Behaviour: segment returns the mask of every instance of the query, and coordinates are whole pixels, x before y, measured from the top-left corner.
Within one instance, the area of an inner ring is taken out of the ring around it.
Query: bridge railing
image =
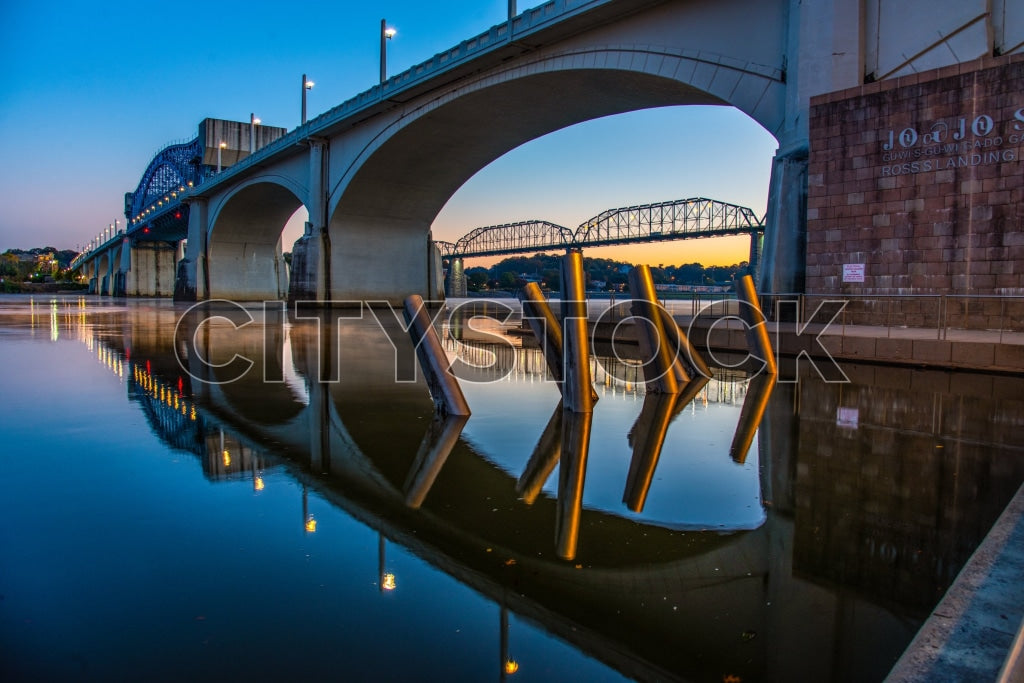
[[[899,337],[901,330],[922,329],[934,331],[934,339],[945,340],[959,332],[991,332],[1001,344],[1009,336],[1024,332],[1024,296],[941,294],[902,295],[808,294],[762,294],[762,308],[771,319],[790,318],[797,314],[799,322],[827,323],[834,312],[839,314],[829,328],[845,334],[846,326],[867,326],[884,328],[886,338]]]

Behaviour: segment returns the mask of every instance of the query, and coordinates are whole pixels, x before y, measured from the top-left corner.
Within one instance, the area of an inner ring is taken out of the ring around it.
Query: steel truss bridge
[[[764,218],[758,219],[751,209],[706,198],[691,198],[672,201],[608,210],[582,223],[575,231],[547,221],[535,220],[477,228],[453,243],[436,241],[444,258],[458,258],[526,253],[548,250],[603,246],[734,235],[752,235],[755,239],[764,233]]]

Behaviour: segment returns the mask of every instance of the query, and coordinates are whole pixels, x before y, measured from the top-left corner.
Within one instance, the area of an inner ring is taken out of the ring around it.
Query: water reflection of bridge
[[[854,385],[835,386],[813,381],[774,389],[759,440],[764,500],[771,503],[766,523],[759,529],[724,536],[642,527],[616,516],[584,508],[580,528],[592,543],[580,551],[581,571],[553,556],[550,532],[557,502],[542,495],[532,506],[522,502],[514,480],[460,439],[437,475],[421,507],[409,508],[406,484],[428,435],[403,429],[430,411],[422,385],[408,385],[391,397],[375,398],[360,374],[346,387],[318,388],[316,359],[331,359],[337,347],[315,349],[305,331],[290,329],[292,361],[309,389],[306,405],[287,386],[242,382],[228,390],[201,387],[165,361],[173,342],[152,331],[167,326],[160,313],[129,311],[117,326],[82,327],[82,337],[102,363],[145,399],[154,432],[177,447],[197,444],[209,477],[223,464],[223,450],[230,451],[231,469],[278,463],[340,508],[497,602],[543,624],[546,628],[631,676],[655,678],[709,674],[691,655],[696,651],[715,666],[735,661],[737,647],[754,663],[737,675],[795,680],[826,677],[856,660],[850,642],[871,637],[878,661],[897,656],[892,643],[902,642],[950,580],[1024,476],[1021,460],[1024,411],[1017,385],[1007,378],[979,377],[953,386],[947,373],[853,367]],[[210,330],[207,349],[215,360],[247,344],[224,330]],[[663,614],[646,608],[667,595],[687,605],[686,613]],[[178,443],[173,435],[188,428],[194,406],[206,434]],[[58,314],[56,332],[78,325],[83,316]],[[750,630],[761,634],[749,643],[737,646],[734,635]],[[284,340],[272,339],[271,355],[283,362]],[[37,324],[52,335],[55,315],[42,315]],[[346,349],[362,344],[358,331],[347,330]],[[293,406],[292,413],[264,409],[267,402]],[[343,378],[356,361],[341,354]],[[767,602],[786,608],[767,612],[752,607]],[[712,624],[705,616],[724,612],[732,615]],[[496,549],[494,555],[481,556],[482,545]]]

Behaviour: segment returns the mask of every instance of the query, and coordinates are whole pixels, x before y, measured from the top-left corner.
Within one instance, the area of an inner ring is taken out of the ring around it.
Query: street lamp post
[[[308,80],[306,74],[302,74],[301,104],[301,122],[303,126],[307,121],[307,90],[311,90],[314,85],[314,81]]]
[[[227,146],[226,142],[221,141],[218,146],[217,153],[217,173],[219,174],[222,169],[222,152]]]
[[[386,19],[381,19],[380,49],[380,83],[383,84],[386,80],[386,61],[387,41],[391,39],[396,33],[396,29],[387,27],[386,23]]]
[[[250,122],[250,154],[254,154],[256,149],[255,132],[255,126],[260,123],[262,123],[260,119],[256,117],[254,113],[251,113]]]

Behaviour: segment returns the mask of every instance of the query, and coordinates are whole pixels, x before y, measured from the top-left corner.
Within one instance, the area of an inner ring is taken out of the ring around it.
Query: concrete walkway
[[[1024,486],[1022,486],[964,568],[886,679],[889,683],[987,681],[997,681],[1010,653],[1024,617]],[[1019,651],[1007,669],[1007,681],[1012,681],[1023,672]]]

